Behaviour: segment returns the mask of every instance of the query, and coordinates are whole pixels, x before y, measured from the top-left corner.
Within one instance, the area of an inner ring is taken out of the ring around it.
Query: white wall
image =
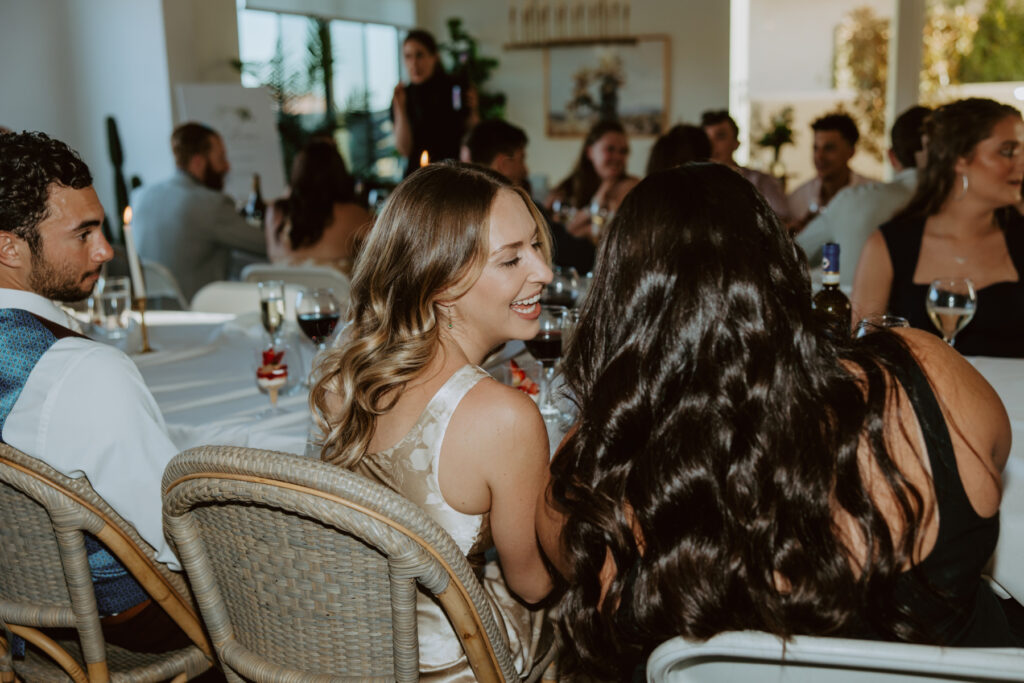
[[[832,86],[832,71],[834,55],[835,32],[844,17],[853,10],[867,5],[880,17],[892,17],[893,0],[749,0],[750,14],[750,93],[752,99],[765,94],[790,93],[830,90]]]
[[[500,64],[490,84],[508,95],[507,119],[524,128],[529,137],[528,162],[532,173],[546,173],[553,184],[569,173],[579,153],[582,139],[546,138],[543,105],[543,50],[503,50],[501,46],[509,40],[508,3],[495,0],[417,0],[419,25],[433,32],[439,41],[446,39],[448,17],[461,17],[467,30],[479,40],[482,53],[499,58]],[[697,120],[704,109],[728,107],[729,97],[729,3],[725,0],[633,0],[630,33],[665,33],[671,37],[671,90],[670,123]],[[631,173],[642,175],[653,139],[638,138],[631,141],[632,152],[629,165]]]
[[[112,167],[108,152],[105,117],[112,114],[118,121],[125,158],[124,169],[126,178],[136,173],[149,182],[165,174],[170,154],[165,131],[170,131],[170,105],[160,0],[32,0],[0,0],[0,93],[0,124],[18,130],[40,130],[65,142],[78,151],[92,171],[98,195],[108,213],[116,212]]]

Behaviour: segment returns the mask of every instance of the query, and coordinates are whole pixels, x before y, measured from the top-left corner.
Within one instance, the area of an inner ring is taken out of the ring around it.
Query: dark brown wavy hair
[[[950,103],[935,109],[925,121],[923,131],[928,138],[926,151],[927,159],[926,166],[918,171],[919,178],[916,190],[906,207],[896,214],[896,218],[925,218],[937,214],[955,188],[958,178],[955,169],[958,159],[962,157],[972,157],[979,142],[989,137],[997,123],[1010,116],[1021,117],[1020,112],[1014,107],[984,98],[967,98]]]
[[[578,208],[588,206],[593,196],[601,186],[601,181],[588,155],[588,149],[608,133],[619,133],[625,135],[625,129],[621,123],[615,120],[601,120],[592,126],[585,137],[578,160],[572,172],[557,185],[554,192],[562,196],[563,200]]]
[[[348,171],[343,159],[335,146],[328,142],[317,141],[307,144],[296,156],[292,165],[289,197],[275,201],[275,236],[280,240],[286,226],[290,224],[288,235],[291,250],[298,249],[316,244],[321,238],[326,228],[333,220],[335,204],[355,202],[355,180]]]
[[[560,542],[573,573],[560,609],[560,625],[574,665],[600,678],[624,678],[658,643],[677,635],[700,640],[728,630],[756,629],[787,637],[797,634],[842,634],[863,625],[887,638],[927,640],[894,589],[897,580],[910,561],[925,511],[922,497],[895,465],[883,441],[883,416],[893,391],[886,377],[914,360],[898,336],[885,331],[860,340],[831,337],[826,321],[811,306],[811,289],[805,260],[766,202],[740,175],[719,164],[691,164],[648,176],[625,198],[600,247],[595,275],[563,367],[580,412],[578,427],[553,461],[549,503],[567,515]],[[906,531],[894,539],[886,520],[864,486],[856,450],[865,433],[874,460],[892,492]],[[853,552],[841,538],[836,520],[840,512],[854,521],[867,549]],[[600,574],[609,552],[617,572],[602,602]]]

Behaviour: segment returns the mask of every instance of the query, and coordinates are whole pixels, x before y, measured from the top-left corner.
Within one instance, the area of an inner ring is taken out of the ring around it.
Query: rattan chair
[[[94,492],[86,478],[69,478],[9,446],[0,445],[0,633],[18,635],[30,643],[25,659],[12,659],[6,638],[0,638],[0,681],[14,681],[14,673],[28,683],[71,680],[77,683],[113,681],[142,682],[190,679],[211,667],[212,652],[194,607],[184,577],[152,559],[156,552]],[[162,606],[196,645],[163,654],[140,654],[104,642],[85,548],[83,531],[95,536],[127,568],[155,602]],[[42,628],[65,628],[77,631],[77,638],[57,642],[38,629]]]
[[[219,446],[195,448],[177,455],[169,464],[163,478],[165,527],[177,545],[213,643],[229,680],[280,681],[418,680],[418,648],[416,614],[417,582],[437,597],[460,637],[476,677],[482,681],[518,680],[508,648],[469,564],[449,535],[413,503],[367,478],[310,458],[253,449]]]

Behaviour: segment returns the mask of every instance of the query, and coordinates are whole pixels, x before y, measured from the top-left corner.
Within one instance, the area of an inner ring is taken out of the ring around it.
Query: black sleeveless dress
[[[1017,282],[998,282],[977,290],[977,307],[973,319],[955,338],[955,349],[965,356],[975,355],[1024,358],[1024,222],[1017,217],[1005,226],[1004,232],[1009,254],[1019,277]],[[938,331],[926,314],[925,301],[929,285],[913,283],[913,277],[919,257],[925,222],[923,218],[899,218],[882,225],[880,230],[885,240],[893,268],[893,279],[888,306],[889,313],[906,318],[911,326],[938,335]]]
[[[960,477],[949,432],[937,401],[922,370],[915,363],[897,373],[897,379],[907,393],[923,433],[931,469],[939,520],[939,531],[934,547],[916,569],[901,576],[897,590],[908,604],[915,620],[927,627],[938,644],[971,647],[1024,647],[1024,623],[1019,605],[1012,600],[1002,601],[993,592],[987,581],[982,578],[982,571],[995,550],[999,534],[999,513],[987,518],[979,516],[970,503]]]

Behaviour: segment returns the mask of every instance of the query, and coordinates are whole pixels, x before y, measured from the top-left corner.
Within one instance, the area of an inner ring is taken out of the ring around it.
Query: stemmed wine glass
[[[552,392],[552,387],[556,365],[561,357],[563,348],[563,335],[569,322],[568,308],[561,306],[548,306],[543,306],[539,317],[540,329],[534,338],[525,341],[526,348],[541,365],[542,369],[539,385],[539,397],[538,406],[544,419],[555,418],[562,420],[567,419],[556,404]]]
[[[910,326],[908,321],[902,317],[886,314],[867,317],[860,320],[857,325],[854,336],[859,339],[866,336],[871,333],[883,328],[906,328]]]
[[[279,333],[284,323],[285,311],[285,305],[284,296],[285,286],[283,281],[275,280],[257,282],[260,299],[261,320],[264,328],[271,337],[271,347],[280,343]]]
[[[929,287],[926,300],[926,309],[930,319],[940,332],[944,340],[952,347],[956,336],[972,319],[976,311],[977,297],[972,281],[967,278],[941,278],[933,281]]]
[[[301,290],[296,301],[296,309],[297,321],[300,328],[318,348],[318,353],[324,351],[327,346],[327,341],[331,336],[341,317],[341,306],[332,289],[326,288]]]
[[[567,308],[575,307],[578,295],[578,278],[574,269],[566,271],[556,265],[553,270],[553,279],[545,288],[542,294],[542,304],[546,305],[563,306]]]

